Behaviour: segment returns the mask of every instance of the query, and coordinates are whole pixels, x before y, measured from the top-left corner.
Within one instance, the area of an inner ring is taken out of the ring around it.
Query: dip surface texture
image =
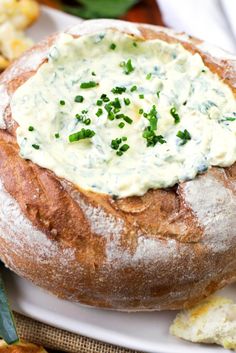
[[[16,90],[11,101],[12,117],[20,125],[17,129],[17,139],[22,157],[51,170],[58,176],[66,179],[84,189],[121,197],[144,194],[149,188],[165,188],[186,180],[193,179],[197,174],[205,171],[211,166],[230,167],[236,160],[236,100],[231,90],[217,75],[212,73],[204,64],[199,54],[191,54],[180,44],[170,44],[158,39],[143,41],[118,31],[110,30],[76,38],[68,34],[61,34],[49,51],[48,59],[29,80]]]

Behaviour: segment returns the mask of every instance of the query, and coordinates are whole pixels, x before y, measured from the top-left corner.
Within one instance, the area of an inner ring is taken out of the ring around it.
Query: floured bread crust
[[[12,119],[9,104],[13,92],[31,76],[46,59],[48,49],[55,39],[56,35],[39,44],[14,63],[0,78],[0,142],[0,258],[15,272],[60,297],[94,306],[127,311],[177,309],[191,306],[216,290],[236,280],[236,165],[226,169],[215,168],[191,181],[186,182],[171,189],[150,190],[143,196],[114,200],[109,196],[81,190],[65,180],[57,178],[54,173],[19,157],[19,148],[16,142],[15,132],[17,125]],[[112,20],[91,20],[78,25],[69,31],[76,36],[108,28],[113,28],[145,39],[158,38],[171,42],[180,41],[190,52],[199,52],[207,66],[214,72],[218,73],[236,94],[236,62],[234,58],[220,51],[212,56],[204,44],[197,40],[162,28],[148,25],[141,25]]]

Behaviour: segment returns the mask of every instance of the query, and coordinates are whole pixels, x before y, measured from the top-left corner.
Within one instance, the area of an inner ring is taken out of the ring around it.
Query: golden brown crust
[[[19,150],[15,135],[16,124],[12,119],[9,105],[4,111],[5,129],[0,130],[0,171],[2,186],[0,190],[0,200],[4,209],[0,215],[0,248],[2,260],[15,271],[58,296],[94,306],[123,310],[149,310],[174,309],[190,306],[219,288],[236,279],[236,224],[234,218],[236,210],[236,165],[224,170],[215,168],[194,180],[166,190],[151,190],[141,197],[132,197],[116,200],[108,196],[80,190],[70,183],[57,177],[53,173],[19,157]],[[56,37],[51,37],[28,52],[2,75],[0,82],[6,89],[9,96],[36,71],[38,67],[45,59],[47,50]],[[182,42],[187,49],[201,54],[206,64],[212,71],[218,73],[235,91],[236,83],[236,71],[233,62],[212,57],[199,49],[199,41],[188,38]],[[168,41],[182,41],[174,36],[152,26],[140,25],[132,25],[138,36],[145,39],[158,38]],[[216,212],[221,212],[228,220],[223,227],[216,219]],[[73,31],[78,35],[83,31],[83,24]],[[198,194],[201,188],[209,191],[209,198],[206,191],[200,198]],[[222,194],[218,200],[213,197],[218,189]],[[21,223],[13,224],[16,214]],[[232,203],[232,211],[227,209],[231,199]],[[214,221],[219,229],[214,233]],[[206,203],[206,214],[201,211]],[[116,21],[112,21],[110,27],[116,26]]]

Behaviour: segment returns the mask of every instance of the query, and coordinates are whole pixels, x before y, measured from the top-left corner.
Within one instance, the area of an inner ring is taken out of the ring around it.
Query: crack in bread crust
[[[213,168],[207,173],[173,188],[164,190],[150,190],[143,196],[114,200],[109,196],[86,191],[78,188],[67,181],[56,177],[54,173],[19,157],[19,148],[16,141],[15,132],[17,125],[12,119],[9,103],[13,92],[36,72],[39,66],[45,61],[48,50],[57,37],[52,36],[29,51],[4,72],[0,79],[0,176],[1,181],[0,194],[1,211],[0,216],[0,245],[1,259],[14,271],[60,297],[99,307],[130,311],[149,310],[176,309],[189,306],[226,284],[236,280],[236,226],[235,222],[236,204],[236,165],[226,169]],[[69,31],[76,36],[107,28],[113,28],[145,39],[158,38],[171,42],[181,42],[187,50],[200,53],[206,65],[220,76],[236,93],[236,61],[231,59],[215,57],[201,50],[203,43],[184,34],[178,34],[160,27],[127,23],[122,21],[92,20],[79,25]]]

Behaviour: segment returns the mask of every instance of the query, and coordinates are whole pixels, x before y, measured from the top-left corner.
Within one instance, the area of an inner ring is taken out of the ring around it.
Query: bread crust
[[[54,35],[32,48],[2,74],[0,81],[0,90],[2,98],[0,105],[0,248],[1,259],[15,272],[59,297],[97,307],[128,311],[178,309],[191,306],[216,290],[236,280],[236,164],[229,168],[213,168],[204,174],[170,189],[149,190],[144,196],[113,200],[110,196],[83,190],[63,179],[58,178],[54,173],[20,157],[15,132],[18,124],[12,119],[9,103],[13,92],[36,72],[39,66],[45,61],[48,50],[58,36]],[[143,39],[159,38],[169,42],[181,42],[187,50],[199,53],[208,67],[222,77],[236,95],[236,59],[221,51],[211,54],[205,44],[200,41],[183,34],[177,34],[164,28],[112,20],[89,20],[73,28],[69,32],[76,36],[106,28],[112,28],[129,33]]]

